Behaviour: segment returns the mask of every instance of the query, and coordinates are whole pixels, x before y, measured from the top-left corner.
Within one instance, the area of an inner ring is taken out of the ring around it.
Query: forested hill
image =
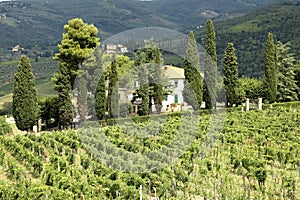
[[[263,74],[263,66],[265,46],[268,32],[273,32],[276,41],[280,41],[284,43],[291,42],[291,50],[297,59],[300,59],[300,1],[293,3],[283,3],[269,7],[264,8],[247,15],[224,21],[217,21],[214,23],[216,31],[217,39],[218,62],[221,67],[222,64],[224,51],[228,42],[234,42],[239,63],[239,75],[247,75],[257,77],[261,77]],[[199,31],[196,31],[196,36],[198,40],[204,44],[205,32],[204,28]]]
[[[74,0],[70,1],[50,0],[25,0],[23,1],[8,1],[0,2],[0,34],[1,38],[0,45],[0,49],[11,50],[12,46],[19,44],[26,49],[44,49],[50,46],[56,46],[60,40],[63,29],[63,25],[70,19],[78,17],[89,23],[94,23],[100,31],[100,38],[102,39],[112,34],[118,33],[122,31],[137,27],[154,26],[164,27],[183,31],[192,29],[200,24],[204,24],[207,18],[220,19],[241,15],[247,13],[267,4],[278,2],[280,0],[225,0],[214,0],[210,1],[202,0],[163,0],[155,1],[121,0]]]

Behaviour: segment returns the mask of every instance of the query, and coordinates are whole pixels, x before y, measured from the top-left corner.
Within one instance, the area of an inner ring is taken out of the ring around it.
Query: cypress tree
[[[88,114],[88,102],[87,104],[88,96],[88,91],[87,87],[88,82],[85,75],[81,75],[83,76],[79,77],[77,91],[78,91],[77,102],[78,108],[78,112],[81,121],[85,121],[85,118]]]
[[[96,117],[100,120],[106,119],[105,118],[105,117],[107,109],[107,102],[106,83],[106,76],[104,72],[104,69],[102,61],[102,52],[98,51],[98,54],[96,50],[97,64],[97,69],[96,67],[95,72],[93,75],[91,86],[93,87],[95,84],[96,81],[95,102],[94,100],[95,110]]]
[[[200,62],[198,53],[197,44],[194,35],[194,34],[191,30],[187,49],[186,50],[186,54],[184,62],[184,72],[185,78],[187,83],[185,84],[183,92],[184,100],[193,107],[194,110],[199,110],[201,106],[202,102],[203,85],[203,81],[202,77],[200,73]]]
[[[37,99],[37,95],[34,83],[34,77],[32,72],[32,68],[29,60],[26,56],[22,56],[18,65],[18,70],[14,75],[13,98],[13,116],[15,120],[17,128],[23,131],[27,131],[31,130],[36,123],[38,118]]]
[[[154,90],[150,90],[150,88],[153,88],[154,84],[153,76],[150,75],[155,74],[155,68],[153,67],[155,64],[156,59],[155,58],[155,46],[153,41],[151,41],[149,45],[148,44],[145,48],[137,50],[136,58],[136,62],[135,64],[137,68],[137,75],[139,84],[138,95],[142,100],[142,102],[138,110],[138,114],[142,116],[150,114],[149,113],[149,111],[152,106],[151,98],[152,98],[154,94]]]
[[[300,96],[300,61],[299,59],[295,65],[295,77],[296,83],[298,87],[298,93]]]
[[[95,99],[95,109],[96,115],[99,120],[101,120],[105,118],[105,115],[107,107],[106,87],[105,82],[106,82],[105,77],[103,74],[102,75],[99,80],[96,88]]]
[[[59,50],[59,53],[55,54],[54,59],[59,60],[60,63],[58,67],[58,71],[54,75],[52,79],[55,85],[54,89],[55,88],[58,93],[60,103],[59,114],[59,123],[61,126],[66,128],[72,124],[72,116],[73,118],[71,96],[70,98],[69,91],[74,88],[74,83],[79,70],[79,66],[89,57],[100,44],[99,40],[96,36],[98,32],[97,28],[93,25],[85,24],[82,19],[76,18],[68,21],[64,28],[66,32],[63,34],[63,38],[61,42],[58,46]]]
[[[120,109],[119,104],[119,100],[118,87],[119,87],[118,83],[118,79],[117,66],[118,64],[116,59],[114,59],[111,66],[111,70],[109,74],[109,84],[108,93],[107,102],[109,117],[118,117],[119,115]]]
[[[237,99],[238,79],[238,63],[237,58],[235,52],[234,44],[232,43],[228,43],[224,56],[224,80],[226,99],[226,106],[228,106],[232,107],[233,104],[236,103]]]
[[[59,72],[56,72],[53,78],[52,79],[54,83],[55,83],[54,88],[58,93],[59,105],[59,118],[58,116],[59,122],[59,127],[60,129],[67,128],[72,125],[73,114],[72,110],[73,110],[70,92],[71,88],[71,85],[69,79],[69,75],[67,71],[67,67],[65,67],[66,63],[59,63]]]
[[[154,81],[154,90],[153,97],[156,109],[156,110],[159,114],[161,112],[163,97],[163,90],[162,79],[161,62],[162,64],[160,52],[159,48],[156,48],[155,51],[155,72],[153,77]]]
[[[296,68],[295,63],[294,65],[296,59],[294,57],[289,51],[290,51],[290,43],[283,44],[279,41],[276,47],[277,47],[277,53],[278,75],[277,99],[277,100],[281,102],[294,101],[298,99],[298,97],[297,93],[299,88],[298,89],[297,83],[295,79],[296,73],[295,75]]]
[[[152,98],[153,98],[156,109],[156,110],[159,114],[161,112],[163,97],[163,80],[161,66],[162,62],[160,49],[159,48],[157,44],[156,45],[153,39],[147,43],[143,49],[139,49],[136,56],[136,64],[137,66],[146,64],[147,71],[148,77],[147,77],[149,85],[148,90],[149,88],[149,97],[146,99],[149,99],[148,104],[149,102],[148,108],[149,106],[149,112],[152,112]]]
[[[208,20],[206,24],[207,29],[206,32],[206,39],[205,50],[207,54],[205,55],[204,78],[204,91],[203,98],[206,104],[206,108],[210,109],[215,107],[216,105],[216,85],[217,65],[217,61],[216,44],[215,42],[216,38],[215,34],[214,27],[212,20]]]
[[[143,116],[148,115],[149,113],[149,90],[148,73],[147,65],[143,64],[139,66],[138,75],[139,85],[140,85],[138,93],[139,97],[143,98],[142,99],[142,102],[138,110],[138,115]]]
[[[276,50],[273,37],[273,34],[269,33],[268,36],[266,44],[265,58],[264,63],[264,78],[265,94],[266,94],[265,98],[271,103],[275,102],[276,99],[277,89],[278,76],[277,59]]]

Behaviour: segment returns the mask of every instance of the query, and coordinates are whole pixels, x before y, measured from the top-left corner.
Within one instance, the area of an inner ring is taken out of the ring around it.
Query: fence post
[[[250,107],[250,102],[249,98],[246,98],[246,111],[249,111]]]
[[[258,98],[258,109],[261,110],[262,110],[262,105],[263,101],[262,103],[262,98]]]
[[[140,200],[142,200],[143,199],[142,194],[142,185],[140,185]]]
[[[166,189],[166,200],[168,200],[168,189]],[[300,162],[299,161],[299,163],[300,163]]]

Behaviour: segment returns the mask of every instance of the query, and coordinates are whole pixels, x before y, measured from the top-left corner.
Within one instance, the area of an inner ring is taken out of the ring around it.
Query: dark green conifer
[[[265,94],[265,98],[271,103],[275,102],[276,98],[277,90],[278,76],[277,59],[276,50],[272,33],[269,33],[266,45],[265,57],[264,64],[264,80]]]
[[[237,57],[235,53],[235,49],[233,43],[228,43],[224,56],[224,80],[226,99],[226,105],[232,107],[235,102],[236,104],[237,99],[238,81],[238,64]]]
[[[32,68],[29,59],[25,56],[21,56],[21,58],[18,66],[18,70],[14,76],[13,99],[13,116],[15,120],[18,129],[24,131],[30,131],[35,124],[37,123],[38,115],[37,99],[37,95],[34,83],[34,77],[32,72]]]
[[[210,109],[215,107],[216,105],[216,84],[217,68],[217,64],[216,43],[215,42],[216,38],[214,28],[214,26],[212,20],[208,20],[206,24],[207,29],[206,32],[206,41],[205,48],[206,54],[204,58],[205,59],[204,74],[204,87],[203,100],[204,100],[206,104],[206,108]]]
[[[186,56],[184,62],[184,73],[186,81],[183,92],[184,99],[188,104],[192,106],[194,110],[199,110],[201,106],[202,102],[203,92],[203,79],[200,73],[200,62],[198,52],[197,44],[194,35],[194,34],[191,30],[188,46],[186,52]]]

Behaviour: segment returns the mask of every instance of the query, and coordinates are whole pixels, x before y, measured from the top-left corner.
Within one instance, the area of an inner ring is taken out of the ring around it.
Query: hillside
[[[273,32],[276,41],[280,41],[284,43],[291,42],[291,50],[297,59],[300,59],[300,2],[297,3],[285,3],[263,8],[259,10],[241,17],[234,18],[229,20],[221,21],[215,21],[215,26],[217,38],[217,49],[219,65],[221,66],[223,61],[223,53],[228,42],[234,42],[239,63],[239,75],[246,75],[256,77],[261,77],[263,74],[263,65],[265,46],[268,32]],[[204,40],[200,38],[205,38],[205,30],[196,31],[196,36],[199,42],[204,45]]]
[[[35,78],[35,79],[39,80],[50,79],[53,75],[57,68],[57,61],[54,60],[50,58],[40,58],[42,59],[35,60],[31,60],[31,64]],[[14,61],[4,62],[0,63],[0,88],[3,89],[0,93],[0,97],[1,96],[1,92],[5,93],[9,92],[7,90],[2,88],[4,86],[8,84],[12,84],[13,82],[14,75],[17,71],[17,67],[19,63],[19,59]]]
[[[238,1],[234,0],[227,0],[225,4],[222,0],[205,1],[193,0],[184,1],[180,0],[173,1],[167,0],[160,1],[112,0],[102,0],[96,1],[90,0],[82,1],[78,0],[66,1],[51,0],[47,1],[29,0],[23,1],[16,1],[0,2],[0,34],[1,38],[0,45],[0,57],[2,54],[2,60],[11,58],[5,50],[11,50],[12,47],[18,44],[27,51],[32,50],[36,55],[49,49],[53,51],[61,39],[61,35],[63,31],[63,26],[70,19],[77,17],[83,18],[87,23],[94,23],[100,31],[99,37],[102,39],[119,32],[137,27],[154,26],[165,27],[181,31],[191,30],[198,25],[204,23],[207,18],[221,19],[241,15],[256,9],[264,5],[277,2],[273,0],[256,1],[242,0]]]
[[[243,15],[250,12],[255,10],[263,6],[274,4],[280,1],[272,0],[265,0],[261,1],[257,0],[242,0],[238,1],[234,0],[228,0],[224,1],[220,0],[212,0],[208,1],[200,0],[188,0],[184,1],[180,0],[158,0],[153,2],[149,5],[156,13],[160,13],[167,18],[181,25],[184,28],[181,30],[188,30],[193,28],[197,25],[204,25],[207,18],[212,18],[218,20],[226,18],[230,18]]]
[[[300,117],[299,103],[276,105],[271,109],[266,107],[264,111],[251,111],[243,114],[240,110],[229,112],[224,120],[224,126],[222,130],[210,128],[210,115],[204,113],[199,116],[189,114],[185,119],[182,114],[176,113],[154,121],[137,123],[133,122],[119,123],[119,125],[102,128],[102,131],[87,124],[88,129],[71,130],[60,132],[47,132],[36,134],[0,135],[0,199],[128,199],[138,199],[142,193],[143,199],[154,198],[179,200],[184,199],[213,199],[215,194],[217,199],[283,199],[300,199],[300,192],[299,155],[300,130],[298,126]],[[167,147],[169,152],[180,150],[181,145],[192,137],[194,138],[179,158],[169,156],[162,148]],[[217,139],[213,149],[207,149],[205,137],[208,130]],[[161,162],[169,162],[174,161],[161,169],[154,169],[147,171],[147,167],[156,166]],[[149,156],[147,163],[140,159],[140,155],[144,160],[145,155]],[[149,135],[144,135],[140,130],[146,130]],[[195,120],[199,120],[197,126],[195,126]]]

